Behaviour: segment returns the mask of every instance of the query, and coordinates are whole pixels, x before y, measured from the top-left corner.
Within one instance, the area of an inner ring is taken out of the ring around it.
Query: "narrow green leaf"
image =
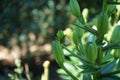
[[[102,70],[101,74],[102,72],[102,74],[110,72],[114,69],[116,65],[116,61],[114,60],[105,66],[104,67]]]

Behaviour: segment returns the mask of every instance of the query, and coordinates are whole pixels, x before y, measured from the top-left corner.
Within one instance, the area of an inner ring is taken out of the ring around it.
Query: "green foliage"
[[[110,41],[111,43],[116,42],[118,42],[120,39],[120,25],[116,25],[113,31]]]
[[[95,63],[95,62],[97,58],[97,49],[96,44],[92,43],[88,43],[90,42],[87,43],[85,49],[86,47],[86,51],[85,56],[87,60],[91,63]]]
[[[98,32],[100,35],[100,37],[103,37],[107,32],[109,27],[108,24],[109,26],[108,21],[108,17],[107,13],[103,12],[98,16],[97,24],[97,28]]]
[[[107,4],[106,3],[107,0],[105,0],[103,11],[108,14],[108,28],[103,26],[107,24],[102,24],[103,22],[100,23],[103,28],[99,29],[99,31],[95,28],[99,27],[94,25],[98,25],[97,24],[98,17],[101,15],[100,9],[102,9],[101,6],[103,0],[70,0],[70,4],[71,11],[77,20],[75,21],[74,26],[73,28],[72,26],[73,34],[69,32],[70,36],[65,35],[64,33],[63,35],[64,31],[59,31],[61,32],[57,34],[57,40],[58,40],[56,46],[54,47],[55,49],[59,47],[61,51],[58,50],[55,54],[58,57],[54,59],[56,59],[58,63],[60,62],[61,67],[64,69],[64,75],[59,75],[69,80],[73,77],[73,80],[77,80],[77,78],[81,80],[91,80],[97,77],[99,77],[99,75],[94,75],[97,74],[101,71],[100,77],[104,78],[105,80],[108,79],[108,80],[112,78],[118,79],[119,77],[115,74],[116,75],[111,75],[111,73],[119,73],[120,65],[119,54],[119,50],[120,46],[119,41],[117,42],[111,42],[109,37],[112,36],[108,33],[115,33],[110,31],[116,27],[113,26],[119,26],[117,24],[119,20],[120,12],[120,6],[115,4],[119,4],[120,0],[108,0]],[[13,46],[19,46],[24,49],[23,52],[29,53],[26,58],[26,62],[31,64],[31,55],[29,49],[31,46],[36,45],[40,45],[52,40],[54,35],[58,30],[59,29],[63,30],[64,29],[70,25],[65,25],[74,21],[74,17],[70,15],[70,10],[68,5],[69,1],[69,0],[1,0],[0,3],[1,3],[0,8],[1,13],[0,14],[0,45],[3,45],[10,48],[10,49],[15,47]],[[3,70],[4,72],[7,76],[3,77],[5,76],[0,75],[0,80],[8,80],[12,79],[17,80],[24,80],[23,73],[24,75],[24,69],[19,60],[16,60],[15,63],[16,67],[13,71],[9,71]],[[95,44],[95,48],[97,48],[97,60],[95,55],[94,59],[93,59],[91,64],[89,59],[94,55],[89,54],[89,52],[95,52],[96,54],[96,51],[89,51],[85,48],[89,46],[86,46],[89,38],[90,42],[93,40],[95,41],[91,42]],[[57,55],[58,51],[60,54],[63,50],[65,57],[65,59],[66,60],[62,61],[61,54]],[[29,34],[30,35],[33,34],[36,39],[36,40],[29,38]],[[40,51],[35,51],[35,56],[40,55]],[[45,37],[44,42],[41,41],[41,35]],[[34,72],[37,74],[32,73],[33,75],[37,75],[36,74],[40,76],[39,73]],[[101,39],[100,35],[101,32],[103,32],[102,37]],[[94,36],[95,37],[90,38],[89,34]],[[36,79],[31,75],[29,76],[33,79]],[[35,70],[39,72],[36,67]],[[106,19],[104,23],[107,23]],[[68,43],[65,46],[64,43]],[[108,70],[106,70],[106,67],[108,67]],[[105,4],[106,5],[107,5],[107,10],[106,8]],[[103,72],[105,69],[106,73]],[[86,55],[86,51],[87,53],[87,58]],[[60,42],[59,44],[58,42],[59,40]],[[9,77],[8,79],[8,75],[9,73]],[[76,2],[79,1],[79,3]],[[40,37],[40,42],[39,40]],[[65,73],[67,72],[68,74]],[[67,75],[69,74],[70,76]]]
[[[70,4],[71,10],[74,16],[79,17],[81,16],[81,13],[79,3],[78,5],[77,0],[70,0]]]
[[[55,57],[55,59],[59,65],[62,65],[64,61],[64,55],[63,51],[62,46],[59,41],[56,41],[52,42],[52,50]]]
[[[117,68],[120,67],[120,59],[119,55],[120,53],[118,50],[120,49],[120,45],[119,32],[120,32],[119,28],[120,28],[119,24],[120,13],[119,8],[116,7],[119,6],[120,2],[118,1],[110,0],[112,1],[107,0],[103,0],[103,4],[101,12],[91,21],[90,22],[86,19],[84,19],[88,17],[83,17],[83,15],[81,14],[79,5],[76,0],[70,0],[70,3],[71,11],[76,18],[77,16],[77,19],[75,23],[73,24],[75,25],[73,29],[73,42],[71,42],[71,45],[67,46],[65,46],[62,42],[61,44],[65,54],[67,52],[70,54],[66,56],[70,59],[65,59],[65,61],[61,64],[60,64],[57,62],[59,65],[64,71],[59,70],[58,72],[62,74],[63,76],[62,75],[63,80],[67,79],[78,80],[119,80],[120,78],[120,76],[117,74],[120,74],[120,69]],[[115,16],[116,20],[112,20],[113,16],[112,15],[117,13],[117,16]],[[55,59],[57,59],[56,55],[54,54]],[[116,9],[119,11],[113,12]],[[93,25],[89,26],[89,24],[90,23]],[[86,31],[82,31],[81,29],[85,30]],[[111,36],[111,39],[108,37]],[[54,48],[53,46],[53,50],[54,52]],[[113,26],[118,26],[116,27]],[[67,64],[68,66],[65,65]],[[74,71],[74,76],[73,74]],[[77,10],[78,8],[78,12]],[[113,33],[112,31],[113,29]],[[113,8],[110,8],[111,7]]]
[[[23,67],[21,65],[20,59],[16,58],[15,61],[16,68],[14,69],[14,73],[12,74],[8,73],[8,77],[9,76],[11,80],[27,80],[23,78],[22,75],[23,71]]]

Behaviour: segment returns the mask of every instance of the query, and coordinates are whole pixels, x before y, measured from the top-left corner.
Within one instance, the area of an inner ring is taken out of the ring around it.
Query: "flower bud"
[[[73,41],[75,44],[79,44],[79,40],[80,40],[84,32],[84,30],[76,26],[75,25],[75,30],[73,34]]]
[[[77,0],[70,0],[70,7],[73,15],[77,17],[77,18],[80,17],[81,13],[79,4],[78,4]]]
[[[65,59],[62,47],[59,41],[53,41],[52,44],[52,51],[56,61],[59,65],[62,65]]]
[[[110,41],[111,43],[114,42],[120,41],[120,25],[117,25],[114,29],[112,33],[112,34]]]
[[[91,34],[88,36],[88,38],[87,42],[90,43],[95,43],[96,37],[95,35]]]
[[[114,55],[115,59],[116,59],[120,58],[120,49],[115,49],[114,51]]]
[[[104,37],[104,34],[106,34],[108,30],[108,17],[107,13],[103,12],[98,16],[97,23],[97,29],[101,37]]]
[[[97,58],[97,48],[96,44],[92,43],[87,43],[86,46],[86,52],[85,56],[86,54],[86,59],[91,63],[93,64],[93,62],[94,64]]]
[[[57,33],[57,40],[61,41],[62,40],[63,40],[65,36],[62,30],[59,30]]]
[[[85,55],[85,52],[84,47],[81,41],[81,36],[78,35],[82,35],[77,33],[80,33],[75,31],[73,34],[73,41],[76,46],[78,51],[83,55]]]
[[[116,5],[109,5],[107,11],[108,16],[110,16],[116,12]]]
[[[76,45],[80,44],[79,43],[79,38],[77,33],[75,31],[73,34],[73,41],[75,44]]]
[[[75,31],[78,35],[80,37],[83,35],[84,31],[85,30],[77,26],[75,26]],[[74,23],[80,26],[84,26],[79,20],[75,20],[77,21]]]

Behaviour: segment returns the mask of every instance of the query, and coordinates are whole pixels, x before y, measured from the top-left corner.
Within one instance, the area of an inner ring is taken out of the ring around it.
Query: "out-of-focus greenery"
[[[9,0],[1,0],[0,3],[1,3],[0,8],[0,41],[1,39],[0,44],[8,45],[7,44],[11,37],[15,34],[19,37],[24,35],[25,34],[30,33],[28,32],[33,32],[38,35],[40,32],[46,36],[47,33],[51,33],[48,35],[50,36],[54,34],[49,32],[50,27],[57,29],[56,30],[60,29],[64,29],[69,20],[68,17],[70,15],[69,13],[69,9],[67,5],[69,0]],[[96,13],[98,11],[95,9],[98,9],[100,4],[101,4],[101,0],[84,0],[79,0],[80,5],[81,3],[82,8],[88,7],[89,6],[91,14],[92,13]],[[90,1],[90,4],[86,4],[87,2],[89,3]],[[97,7],[92,7],[95,6]]]
[[[1,3],[0,8],[0,41],[1,39],[0,43],[3,44],[7,45],[11,37],[15,34],[17,34],[17,36],[21,38],[20,35],[22,36],[23,35],[30,32],[35,32],[33,33],[37,34],[41,32],[45,37],[47,33],[51,33],[50,32],[49,28],[51,27],[57,29],[64,29],[69,21],[68,16],[70,16],[69,7],[67,5],[69,0],[9,0],[1,0],[0,3]],[[96,13],[100,5],[101,7],[101,0],[84,0],[79,0],[80,5],[84,8],[89,6],[91,14],[92,13]],[[50,36],[53,35],[52,33],[48,35]],[[87,2],[89,3],[90,1],[90,4],[86,4]],[[97,7],[92,7],[95,6]]]
[[[0,0],[1,4],[0,23],[0,43],[6,45],[8,45],[8,42],[13,35],[15,34],[19,37],[21,38],[20,36],[28,34],[29,32],[33,32],[37,35],[39,34],[37,33],[42,33],[45,37],[47,33],[48,34],[50,34],[46,36],[50,36],[54,34],[49,32],[51,27],[57,28],[56,29],[65,27],[64,25],[68,22],[67,20],[68,14],[66,12],[67,8],[66,7],[66,2],[62,0],[58,1],[50,0],[10,0],[12,1],[6,0]]]

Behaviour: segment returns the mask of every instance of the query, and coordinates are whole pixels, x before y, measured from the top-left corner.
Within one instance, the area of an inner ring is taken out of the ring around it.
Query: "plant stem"
[[[102,80],[100,77],[100,71],[96,72],[98,73],[93,74],[93,80]]]
[[[19,75],[19,79],[22,80],[22,75],[21,74],[17,74]]]
[[[118,70],[113,72],[101,74],[101,77],[107,77],[113,75],[120,73],[120,70]]]
[[[102,46],[99,46],[98,49],[98,59],[97,63],[100,64],[101,64],[102,60],[103,54]]]
[[[64,65],[59,65],[63,68],[61,69],[65,69],[64,70],[67,74],[73,78],[73,80],[80,80],[78,79],[69,71],[68,71]]]
[[[103,46],[98,46],[98,55],[96,63],[98,64],[98,65],[102,63],[103,52],[102,47]],[[96,73],[94,74],[93,75],[94,80],[102,80],[101,76],[100,78],[101,74],[101,68],[99,65],[100,68],[98,68]]]

